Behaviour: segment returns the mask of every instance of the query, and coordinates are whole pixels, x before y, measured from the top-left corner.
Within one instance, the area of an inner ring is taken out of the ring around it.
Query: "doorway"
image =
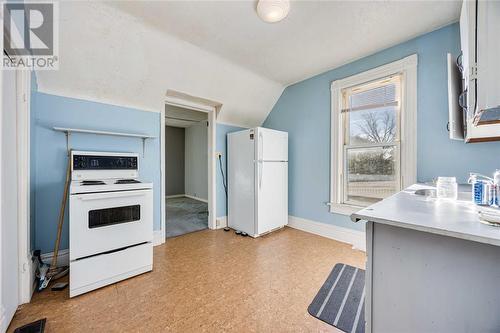
[[[176,106],[185,109],[203,112],[207,114],[208,120],[208,214],[208,229],[216,229],[222,227],[222,225],[218,225],[216,219],[216,154],[215,150],[216,140],[216,121],[217,115],[222,107],[222,103],[204,98],[191,95],[175,90],[167,89],[165,102],[161,109],[160,125],[161,137],[161,147],[160,151],[161,157],[161,194],[162,198],[166,198],[165,147],[165,136],[166,120],[165,115],[166,109],[165,105]],[[166,200],[161,200],[161,230],[155,232],[154,245],[161,245],[166,239]]]
[[[166,238],[174,237],[197,231],[209,228],[209,157],[209,130],[208,113],[177,106],[165,104],[165,174]]]

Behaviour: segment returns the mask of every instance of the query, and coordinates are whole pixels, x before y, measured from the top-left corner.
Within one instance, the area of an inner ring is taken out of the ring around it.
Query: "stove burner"
[[[81,185],[105,185],[105,183],[103,181],[99,180],[83,180],[85,181],[81,181]]]
[[[134,179],[120,179],[116,181],[115,184],[125,184],[138,183],[142,183],[138,180]]]

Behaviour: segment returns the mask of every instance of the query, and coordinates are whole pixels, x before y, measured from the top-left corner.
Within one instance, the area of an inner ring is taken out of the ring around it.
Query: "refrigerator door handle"
[[[261,131],[259,131],[258,140],[258,162],[259,182],[259,190],[261,189],[262,185],[262,181],[263,163],[263,149],[264,145],[263,140],[263,135]]]
[[[259,188],[260,190],[262,186],[263,168],[263,164],[262,160],[260,160],[258,161],[259,173]]]
[[[259,139],[258,156],[258,160],[261,161],[263,160],[263,152],[264,142],[263,135],[261,131],[259,131]]]

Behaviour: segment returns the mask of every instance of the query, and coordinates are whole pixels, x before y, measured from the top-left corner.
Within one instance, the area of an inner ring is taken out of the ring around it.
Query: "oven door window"
[[[132,206],[115,207],[89,211],[89,217],[88,221],[90,229],[102,227],[112,225],[126,223],[140,220],[140,205],[130,205]]]

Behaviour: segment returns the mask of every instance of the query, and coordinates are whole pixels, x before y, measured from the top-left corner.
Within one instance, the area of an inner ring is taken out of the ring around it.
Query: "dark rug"
[[[43,333],[45,330],[46,318],[43,318],[43,319],[30,323],[21,327],[15,329],[14,333]]]
[[[361,333],[365,332],[364,304],[365,300],[365,271],[345,264],[336,264],[325,282],[308,308],[309,314],[345,332]]]

